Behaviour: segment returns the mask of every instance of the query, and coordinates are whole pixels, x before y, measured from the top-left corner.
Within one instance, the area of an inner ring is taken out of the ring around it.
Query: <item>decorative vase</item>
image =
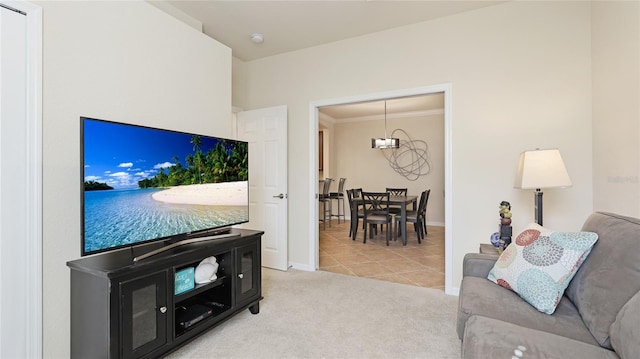
[[[497,232],[496,232],[492,234],[490,238],[490,241],[493,246],[497,248],[499,246],[500,234]]]

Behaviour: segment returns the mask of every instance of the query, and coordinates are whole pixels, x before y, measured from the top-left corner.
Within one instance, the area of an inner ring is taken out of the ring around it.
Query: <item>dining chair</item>
[[[390,193],[391,196],[407,196],[408,190],[407,188],[394,188],[386,187],[386,192]],[[390,208],[390,212],[396,214],[400,214],[401,212],[401,207],[399,206],[392,205]]]
[[[344,186],[347,178],[340,178],[338,188],[338,192],[330,192],[330,200],[337,200],[337,214],[330,214],[338,218],[338,223],[340,223],[340,217],[342,216],[343,220],[346,221],[345,211],[345,207]],[[342,208],[342,214],[340,212],[340,208]],[[342,206],[340,205],[342,201]]]
[[[428,232],[427,230],[426,219],[426,211],[430,193],[430,189],[428,189],[426,193],[426,194],[422,211],[421,215],[422,217],[423,234],[423,239],[427,236]]]
[[[321,221],[323,222],[323,228],[326,228],[327,217],[331,227],[331,217],[332,211],[331,204],[332,204],[330,196],[330,190],[331,182],[334,180],[330,178],[325,178],[323,184],[323,189],[322,193],[318,196],[320,205],[322,203],[322,217]]]
[[[351,222],[349,233],[349,235],[354,241],[355,239],[360,219],[364,218],[364,214],[363,205],[354,203],[354,198],[358,198],[361,197],[362,189],[358,188],[359,189],[349,189],[346,191],[351,215]],[[354,206],[358,206],[357,207],[354,214]],[[353,221],[357,221],[354,225]],[[355,218],[353,217],[355,213]]]
[[[384,226],[385,230],[386,243],[388,247],[392,231],[393,221],[393,216],[389,211],[389,192],[362,192],[362,197],[365,204],[363,221],[364,225],[364,239],[363,243],[366,243],[367,237],[367,229],[369,229],[369,234],[370,238],[373,238],[374,230],[377,231],[377,224]]]
[[[363,192],[362,188],[354,188],[353,191],[354,198],[359,197],[363,196],[362,195],[362,191]]]
[[[416,232],[419,245],[424,238],[425,238],[427,234],[426,223],[426,209],[430,192],[430,189],[429,189],[422,192],[419,201],[417,210],[413,211],[407,211],[406,218],[406,223],[413,223],[415,232]],[[396,216],[396,226],[397,230],[394,237],[395,239],[399,234],[400,230],[399,226],[402,220],[401,216]]]
[[[385,191],[390,193],[390,195],[397,196],[406,196],[408,191],[408,189],[406,188],[391,188],[387,187]]]

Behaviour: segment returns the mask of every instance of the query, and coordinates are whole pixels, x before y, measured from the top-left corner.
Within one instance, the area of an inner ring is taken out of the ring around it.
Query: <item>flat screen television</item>
[[[160,240],[170,243],[190,238],[228,231],[231,226],[249,221],[248,172],[248,143],[236,140],[81,117],[81,159],[82,187],[81,254],[84,256]]]

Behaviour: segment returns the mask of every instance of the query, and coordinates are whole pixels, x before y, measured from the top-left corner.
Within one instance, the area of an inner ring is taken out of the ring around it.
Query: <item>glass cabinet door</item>
[[[126,358],[135,358],[146,354],[166,343],[167,333],[167,272],[164,271],[156,274],[122,283],[121,287],[122,303],[122,356]]]
[[[254,243],[238,248],[236,253],[237,257],[237,286],[236,295],[238,304],[242,304],[243,301],[250,299],[258,293],[258,284],[260,280],[260,268],[258,264],[259,262],[257,259],[260,254],[256,243]]]

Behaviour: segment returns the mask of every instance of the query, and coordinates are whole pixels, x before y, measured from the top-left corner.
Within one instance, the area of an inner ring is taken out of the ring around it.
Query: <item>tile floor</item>
[[[363,230],[359,227],[357,239],[354,241],[348,236],[350,221],[339,223],[333,218],[330,227],[328,222],[325,230],[320,223],[319,243],[320,270],[356,276],[373,278],[381,280],[444,290],[445,265],[444,260],[444,227],[428,226],[428,235],[419,245],[412,223],[407,226],[407,245],[403,246],[400,240],[393,242],[387,247],[384,232],[380,233],[372,239],[363,244]]]

